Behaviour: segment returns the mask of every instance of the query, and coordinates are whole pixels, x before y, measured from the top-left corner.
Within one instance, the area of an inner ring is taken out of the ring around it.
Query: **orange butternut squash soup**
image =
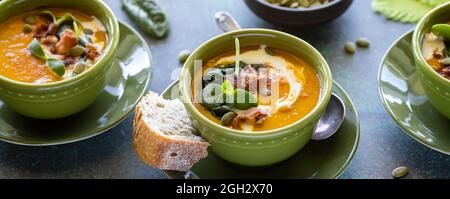
[[[108,38],[106,30],[103,24],[95,17],[76,10],[57,8],[48,8],[31,11],[14,17],[0,24],[0,75],[12,80],[29,83],[40,84],[58,81],[76,76],[88,70],[99,58],[106,47]]]
[[[192,85],[194,104],[201,113],[213,122],[238,130],[254,132],[272,130],[290,125],[303,118],[314,109],[318,102],[320,95],[320,83],[318,75],[314,68],[301,59],[288,53],[263,46],[242,48],[237,54],[230,52],[220,55],[206,62],[199,74],[195,75]]]

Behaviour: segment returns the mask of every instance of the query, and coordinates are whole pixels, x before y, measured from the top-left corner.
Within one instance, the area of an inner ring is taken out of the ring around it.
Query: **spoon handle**
[[[242,28],[240,26],[231,14],[227,12],[220,11],[215,14],[215,18],[216,22],[220,29],[224,31],[224,32],[228,32],[238,30]]]

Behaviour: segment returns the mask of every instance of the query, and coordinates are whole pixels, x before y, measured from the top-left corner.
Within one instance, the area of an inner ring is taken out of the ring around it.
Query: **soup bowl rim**
[[[331,71],[327,62],[317,49],[315,49],[312,45],[301,39],[293,35],[275,30],[260,28],[249,28],[247,29],[242,29],[228,32],[217,36],[201,44],[197,49],[193,51],[184,65],[180,75],[180,98],[190,115],[200,119],[201,120],[210,127],[215,129],[226,135],[235,136],[248,136],[248,138],[252,138],[256,136],[263,137],[284,134],[303,126],[313,123],[315,118],[319,118],[318,114],[324,111],[331,97],[332,81],[332,76]],[[190,97],[192,94],[187,95],[183,93],[193,92],[187,88],[189,88],[192,80],[192,78],[186,78],[191,75],[190,70],[189,63],[193,63],[194,55],[195,55],[204,48],[219,39],[236,35],[251,35],[251,33],[257,33],[281,35],[285,38],[288,38],[296,43],[300,43],[314,52],[314,57],[319,58],[321,65],[317,67],[323,67],[324,77],[315,69],[320,81],[320,77],[324,79],[325,84],[320,86],[321,92],[318,103],[315,106],[308,114],[299,120],[291,124],[278,128],[270,130],[253,132],[234,129],[220,125],[212,121],[201,113],[195,106]]]
[[[432,66],[426,61],[422,51],[423,47],[423,38],[427,32],[425,29],[425,27],[434,16],[435,12],[436,12],[442,9],[450,10],[450,2],[449,2],[435,8],[427,13],[418,23],[413,33],[412,43],[413,53],[416,61],[419,61],[420,64],[416,64],[416,66],[421,68],[425,70],[428,74],[430,74],[432,78],[437,80],[442,83],[447,85],[450,86],[450,80],[445,78],[432,68]]]
[[[100,5],[99,9],[104,9],[110,22],[111,29],[108,33],[108,44],[106,48],[101,56],[88,70],[84,72],[79,75],[58,81],[40,84],[24,82],[19,81],[10,79],[1,75],[0,76],[0,84],[5,84],[16,87],[21,87],[33,89],[40,89],[58,87],[64,85],[68,85],[83,79],[91,73],[96,72],[94,71],[99,70],[108,63],[109,59],[112,59],[114,52],[117,48],[119,44],[119,26],[118,21],[112,10],[108,7],[106,3],[100,0],[92,0],[96,3]],[[0,10],[7,8],[8,5],[15,3],[15,0],[4,0],[0,2]],[[32,8],[35,9],[43,6],[39,5]],[[27,13],[25,12],[21,12],[18,14]],[[101,23],[106,26],[103,22]],[[29,0],[27,1],[33,1]]]

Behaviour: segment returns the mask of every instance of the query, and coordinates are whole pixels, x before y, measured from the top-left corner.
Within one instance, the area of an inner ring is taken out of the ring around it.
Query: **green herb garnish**
[[[46,59],[46,55],[42,47],[39,42],[35,37],[30,44],[28,46],[28,50],[35,56],[45,61]]]
[[[61,60],[54,58],[48,58],[47,61],[48,66],[59,76],[62,77],[65,73],[65,65]]]
[[[235,66],[235,76],[238,76],[239,75],[240,63],[240,43],[238,38],[235,38],[235,45],[236,51]]]
[[[55,58],[49,57],[47,57],[47,56],[39,42],[35,37],[29,45],[28,44],[28,49],[33,55],[42,60],[47,62],[47,64],[57,75],[61,77],[62,76],[65,74],[65,67],[64,63],[60,60]]]
[[[234,90],[234,88],[232,84],[229,80],[225,80],[221,86],[223,93],[228,94],[232,94]]]

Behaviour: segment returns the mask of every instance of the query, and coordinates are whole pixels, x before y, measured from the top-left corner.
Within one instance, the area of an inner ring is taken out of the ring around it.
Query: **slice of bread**
[[[200,137],[196,135],[197,131],[193,128],[193,123],[189,117],[182,102],[178,100],[166,100],[155,93],[151,92],[143,98],[136,108],[136,112],[133,124],[133,145],[139,157],[145,162],[151,166],[164,170],[187,171],[196,163],[201,159],[208,155],[207,149],[210,144]]]

